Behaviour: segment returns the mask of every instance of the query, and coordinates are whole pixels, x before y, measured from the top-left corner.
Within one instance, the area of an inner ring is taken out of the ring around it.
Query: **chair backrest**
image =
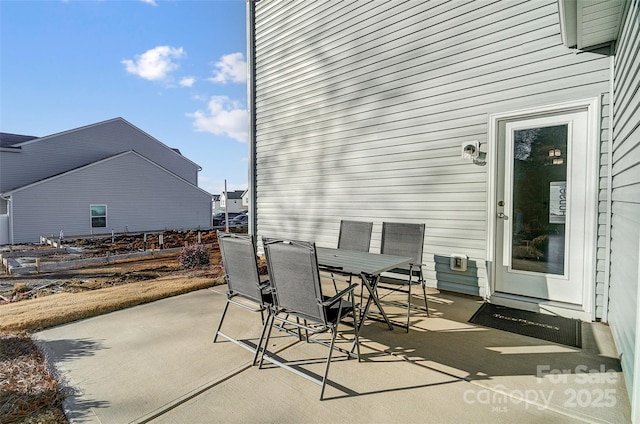
[[[425,224],[396,223],[388,222],[383,222],[382,230],[381,253],[399,256],[410,257],[414,258],[412,264],[417,265],[422,264],[423,249],[425,230]],[[409,265],[398,267],[404,269],[409,269]]]
[[[340,229],[337,248],[347,250],[368,252],[370,247],[370,243],[373,223],[371,222],[354,221],[342,220],[340,224]]]
[[[263,238],[263,242],[269,275],[269,280],[273,291],[275,307],[289,314],[320,323],[327,324],[324,308],[320,303],[323,299],[318,268],[315,245],[309,242],[290,240]]]
[[[251,235],[229,233],[218,231],[217,233],[226,280],[228,285],[229,294],[237,294],[262,304],[262,297],[260,287],[260,278],[257,260],[255,237]]]

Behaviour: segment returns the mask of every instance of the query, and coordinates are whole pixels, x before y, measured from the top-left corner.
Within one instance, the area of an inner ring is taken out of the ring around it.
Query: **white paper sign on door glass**
[[[549,214],[549,223],[554,224],[564,224],[566,220],[567,202],[566,181],[558,181],[554,182],[550,182],[550,191]]]

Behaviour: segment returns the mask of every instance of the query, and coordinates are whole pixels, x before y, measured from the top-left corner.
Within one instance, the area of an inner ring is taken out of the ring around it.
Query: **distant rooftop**
[[[243,190],[235,190],[237,191],[229,192],[228,191],[227,199],[241,199],[244,192]]]
[[[4,133],[0,132],[0,147],[12,147],[17,144],[32,140],[39,137],[34,136],[14,134],[8,133]]]

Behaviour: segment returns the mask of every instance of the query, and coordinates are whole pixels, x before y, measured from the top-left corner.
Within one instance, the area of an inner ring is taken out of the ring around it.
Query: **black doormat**
[[[577,320],[550,315],[520,310],[488,303],[484,303],[469,320],[470,323],[481,325],[488,327],[536,338],[570,346],[581,348],[581,321]]]

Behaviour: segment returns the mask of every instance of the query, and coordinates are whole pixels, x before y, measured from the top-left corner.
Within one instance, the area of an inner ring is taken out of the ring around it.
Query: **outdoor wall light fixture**
[[[473,140],[474,141],[463,142],[462,145],[462,152],[461,150],[462,159],[472,161],[478,158],[479,154],[479,141]]]
[[[474,164],[482,166],[486,164],[486,153],[480,151],[480,144],[478,140],[474,140],[472,141],[467,141],[462,143],[461,148],[461,155],[462,159],[468,161],[472,161]]]

